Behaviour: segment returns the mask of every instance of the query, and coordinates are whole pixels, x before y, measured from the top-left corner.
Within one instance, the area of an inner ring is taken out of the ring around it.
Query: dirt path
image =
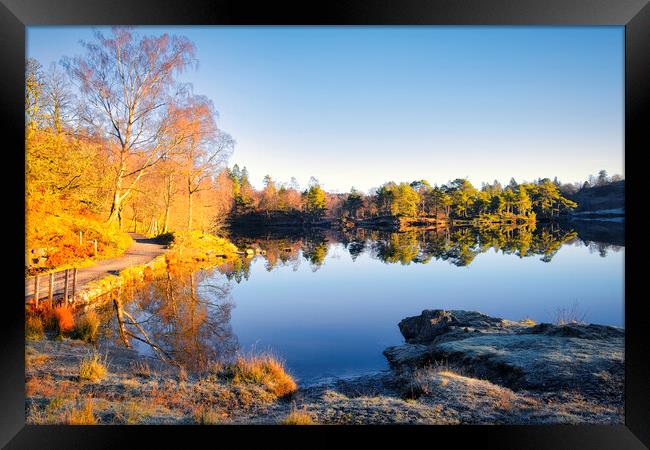
[[[132,246],[127,249],[124,254],[114,258],[98,260],[95,265],[89,267],[79,268],[77,272],[77,290],[83,288],[87,283],[104,277],[110,274],[116,274],[120,271],[128,267],[147,263],[157,256],[166,252],[165,246],[155,243],[153,239],[149,239],[142,235],[134,233],[129,233],[135,242]],[[64,276],[60,273],[55,273],[54,296],[61,295],[64,290]],[[25,300],[32,298],[34,290],[34,277],[25,278]],[[47,275],[40,278],[40,298],[46,298],[48,294],[48,288],[49,278]],[[69,285],[71,291],[72,276],[70,274]]]

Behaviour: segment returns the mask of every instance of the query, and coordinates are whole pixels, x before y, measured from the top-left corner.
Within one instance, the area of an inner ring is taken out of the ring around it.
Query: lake
[[[259,254],[205,270],[178,269],[132,293],[127,307],[160,350],[136,341],[136,347],[147,353],[162,351],[196,370],[213,360],[243,353],[269,351],[283,359],[289,370],[304,385],[332,377],[352,376],[388,369],[382,351],[388,346],[404,342],[397,325],[404,317],[419,315],[423,309],[465,309],[513,320],[531,319],[537,322],[575,320],[624,327],[624,253],[623,224],[583,223],[572,225],[500,226],[477,228],[467,227],[393,233],[360,229],[343,232],[333,230],[253,233],[231,232],[230,237],[238,246],[257,249]]]

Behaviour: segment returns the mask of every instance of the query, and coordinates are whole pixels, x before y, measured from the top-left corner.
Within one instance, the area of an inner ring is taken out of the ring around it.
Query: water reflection
[[[227,280],[218,281],[222,278],[213,276],[214,270],[195,271],[194,267],[170,266],[168,272],[162,277],[154,279],[144,286],[132,287],[120,296],[124,307],[124,322],[127,338],[133,341],[137,348],[192,371],[200,371],[206,369],[213,361],[231,358],[238,349],[238,343],[230,325],[231,310],[234,304],[230,294],[230,286]]]
[[[163,276],[121,293],[125,337],[134,348],[192,371],[202,371],[214,361],[233,358],[241,347],[269,348],[279,353],[302,377],[381,367],[385,362],[380,352],[385,346],[401,342],[396,325],[402,318],[428,307],[475,309],[516,319],[530,315],[536,320],[545,320],[543,309],[575,300],[586,302],[599,311],[589,318],[597,322],[618,324],[617,311],[623,299],[614,291],[623,279],[609,263],[606,270],[593,262],[623,249],[621,238],[590,230],[585,240],[583,233],[568,225],[540,224],[519,226],[464,227],[398,232],[358,229],[345,231],[315,230],[292,233],[237,234],[228,237],[239,247],[253,250],[253,254],[207,270],[184,266],[172,266]],[[121,343],[117,315],[113,314],[112,322],[115,342]],[[436,300],[429,296],[433,273],[436,281]],[[556,262],[552,263],[561,248],[572,246]],[[518,259],[527,260],[534,264],[519,264]],[[484,265],[479,255],[487,252]],[[340,283],[345,283],[345,294],[340,291]],[[232,316],[236,302],[237,308],[234,322]],[[456,267],[472,267],[471,272]]]
[[[300,254],[311,266],[313,271],[317,271],[324,262],[331,244],[341,242],[349,253],[353,261],[366,251],[372,257],[386,263],[407,265],[413,263],[425,264],[433,260],[443,260],[457,266],[469,266],[476,256],[489,250],[525,257],[538,256],[545,262],[550,262],[562,245],[576,241],[578,234],[571,228],[561,227],[556,224],[540,226],[533,225],[443,228],[419,231],[391,232],[362,229],[339,232],[329,230],[315,231],[298,236],[270,234],[251,236],[230,236],[239,247],[255,248],[266,260],[266,268],[270,271],[279,265],[300,264]],[[245,260],[227,270],[230,277],[240,281],[247,278],[251,260]],[[609,243],[597,243],[605,251],[612,247]]]

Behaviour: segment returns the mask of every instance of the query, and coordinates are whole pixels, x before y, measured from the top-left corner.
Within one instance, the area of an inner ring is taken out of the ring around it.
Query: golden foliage
[[[282,420],[281,425],[310,425],[314,424],[312,417],[306,410],[298,410],[294,409]]]
[[[298,389],[294,379],[285,370],[283,363],[270,355],[259,355],[257,356],[248,357],[238,356],[234,363],[223,366],[217,370],[229,378],[231,378],[234,384],[255,384],[265,389],[276,396],[281,397],[294,392]]]
[[[67,422],[70,425],[93,425],[97,423],[97,419],[94,414],[93,400],[90,398],[85,400],[84,404],[80,408],[74,407],[71,410]]]
[[[80,363],[79,372],[79,376],[81,380],[87,380],[93,382],[99,381],[105,378],[107,374],[107,369],[106,362],[102,360],[99,354],[94,353],[88,357],[83,358]]]

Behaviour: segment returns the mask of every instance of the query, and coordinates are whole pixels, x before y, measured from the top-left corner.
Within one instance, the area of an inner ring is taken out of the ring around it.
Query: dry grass
[[[557,308],[555,312],[554,322],[556,325],[577,324],[584,324],[587,316],[587,311],[582,309],[577,301],[570,307],[566,308]]]
[[[435,389],[431,383],[432,376],[436,375],[440,375],[439,380],[439,386],[446,387],[449,383],[449,379],[459,376],[458,372],[449,368],[448,364],[441,362],[434,362],[433,364],[416,370],[412,372],[406,385],[403,390],[403,398],[410,399],[418,398],[423,395],[432,395]]]
[[[223,423],[223,418],[228,415],[225,413],[221,413],[216,410],[212,408],[206,407],[201,407],[194,413],[194,417],[197,424],[204,425],[215,425]]]
[[[55,307],[53,313],[56,323],[57,331],[61,334],[67,333],[73,330],[75,324],[74,319],[73,308],[67,304],[63,304]]]
[[[119,405],[119,407],[116,411],[116,417],[119,423],[131,425],[140,423],[144,418],[151,414],[146,408],[142,402],[128,401]]]
[[[96,424],[98,421],[94,411],[94,401],[90,398],[86,398],[82,403],[78,403],[76,400],[59,396],[54,396],[45,407],[39,407],[34,404],[31,405],[27,420],[28,423],[39,424],[43,425],[50,424],[91,425]]]
[[[262,387],[276,396],[281,397],[294,392],[297,390],[297,386],[293,378],[286,372],[282,362],[270,355],[260,355],[256,356],[248,357],[239,356],[234,363],[223,366],[218,369],[222,374],[231,379],[234,384],[254,384]]]
[[[42,377],[30,377],[26,382],[25,389],[25,393],[27,397],[38,396],[48,397],[52,397],[57,394],[58,390],[50,376],[46,376]]]
[[[315,424],[312,417],[305,409],[301,410],[293,409],[281,422],[282,425],[310,425]]]
[[[33,340],[41,340],[44,336],[44,330],[43,323],[40,317],[31,314],[26,317],[25,328],[25,338]]]
[[[93,400],[89,398],[85,400],[84,404],[79,408],[73,407],[70,411],[68,418],[67,423],[71,425],[93,425],[97,423],[97,419],[94,412]]]
[[[509,411],[512,407],[515,399],[513,394],[511,391],[504,389],[500,389],[495,392],[496,398],[496,407],[502,410]]]
[[[143,361],[131,362],[131,369],[133,374],[140,377],[146,378],[150,378],[152,374],[151,369],[147,363]]]
[[[50,355],[49,355],[37,353],[32,353],[34,354],[27,354],[26,357],[26,366],[31,367],[37,366],[43,364],[52,358],[51,357]]]
[[[73,337],[90,343],[96,342],[100,321],[97,315],[94,311],[89,311],[82,316],[77,322],[74,327]]]
[[[107,366],[105,358],[103,362],[100,355],[94,352],[93,354],[80,360],[79,375],[81,380],[87,380],[92,382],[96,382],[104,379],[107,373]]]

